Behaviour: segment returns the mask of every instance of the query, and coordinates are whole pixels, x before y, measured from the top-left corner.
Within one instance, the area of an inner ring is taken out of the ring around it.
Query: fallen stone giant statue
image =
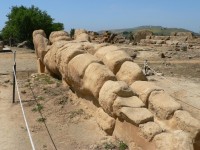
[[[156,149],[161,150],[185,150],[200,149],[200,121],[194,118],[186,111],[182,110],[181,105],[177,102],[167,93],[161,88],[156,86],[151,82],[147,81],[140,67],[134,62],[130,56],[118,47],[111,45],[90,43],[90,40],[86,30],[75,30],[75,39],[71,40],[67,32],[62,31],[52,32],[48,40],[43,30],[37,30],[33,32],[33,40],[38,61],[38,71],[41,73],[48,72],[51,76],[62,79],[63,82],[68,84],[71,88],[77,94],[93,101],[97,108],[96,118],[99,125],[107,134],[115,136],[128,143],[130,150],[134,142],[143,149],[148,150],[152,150]]]

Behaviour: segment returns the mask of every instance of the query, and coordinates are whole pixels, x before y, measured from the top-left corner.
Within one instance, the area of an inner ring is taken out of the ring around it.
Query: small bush
[[[119,144],[119,150],[125,150],[129,147],[122,141],[120,141]]]
[[[46,120],[46,118],[40,117],[42,118],[38,118],[37,121],[40,122],[45,122]]]
[[[37,104],[35,108],[34,108],[31,110],[35,112],[38,111],[40,112],[44,107],[40,104]]]

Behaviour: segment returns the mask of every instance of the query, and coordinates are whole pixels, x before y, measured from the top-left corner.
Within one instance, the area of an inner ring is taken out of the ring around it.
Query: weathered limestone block
[[[78,91],[80,91],[81,88],[83,83],[82,82],[83,77],[86,69],[91,63],[98,63],[100,62],[97,58],[92,55],[88,54],[80,54],[76,56],[68,63],[67,68],[67,76],[66,80],[67,80],[69,85],[70,85]]]
[[[56,61],[56,56],[57,50],[58,52],[57,46],[58,45],[54,44],[50,46],[50,49],[46,54],[44,58],[44,63],[46,68],[51,75],[55,77],[55,76],[61,78],[61,75],[57,66]]]
[[[66,45],[66,41],[56,41],[58,42],[54,42],[50,47],[49,45],[49,49],[47,53],[44,58],[44,63],[47,69],[50,73],[51,75],[56,76],[60,78],[62,77],[61,73],[59,67],[60,69],[60,64],[62,60],[61,61],[61,56],[62,56],[61,52],[60,48],[61,49]]]
[[[83,33],[81,34],[78,36],[77,36],[75,40],[81,42],[91,41],[90,40],[90,38],[88,34],[87,33]]]
[[[44,31],[42,30],[35,30],[33,33],[33,41],[36,54],[37,58],[40,58],[40,60],[43,64],[44,55],[45,56],[48,50],[47,47],[49,42],[47,38],[46,39],[46,35]]]
[[[79,42],[85,42],[90,41],[90,38],[86,30],[82,29],[76,29],[74,35],[74,39]]]
[[[72,41],[68,42],[70,41],[66,42],[66,44],[59,50],[62,50],[66,48],[75,49],[77,49],[84,50],[83,45],[81,42],[76,42]]]
[[[162,89],[154,84],[155,83],[144,81],[136,81],[132,84],[131,84],[130,88],[136,93],[146,106],[148,106],[148,99],[152,91],[160,91],[164,90]]]
[[[126,97],[122,97],[118,96],[115,100],[112,107],[113,107],[113,112],[116,116],[120,116],[120,109],[123,107],[138,108],[144,107],[145,106],[143,102],[136,96]]]
[[[154,36],[153,39],[156,40],[164,40],[165,41],[170,39],[170,37],[168,36]]]
[[[130,142],[128,145],[129,150],[144,150],[142,148],[137,146],[135,143],[136,142]]]
[[[122,64],[126,61],[132,61],[132,59],[126,52],[118,50],[118,51],[109,52],[104,56],[103,61],[106,66],[108,66],[108,67],[115,75],[118,72]]]
[[[186,36],[170,36],[170,40],[174,41],[185,42],[187,41],[188,37]]]
[[[173,114],[176,110],[181,109],[181,105],[175,101],[172,97],[165,92],[163,91],[153,91],[149,97],[149,104],[148,106],[151,111],[155,113],[155,115],[161,119],[169,119]]]
[[[102,87],[99,93],[99,103],[104,110],[106,112],[110,114],[112,114],[113,111],[112,106],[114,102],[117,97],[117,96],[128,97],[133,96],[134,94],[133,92],[125,82],[121,81],[112,81],[108,80],[110,81],[106,81]]]
[[[102,110],[104,109],[98,108],[96,114],[96,120],[101,129],[103,129],[107,134],[112,135],[114,129],[115,123],[115,119],[111,117],[106,113]]]
[[[89,51],[94,52],[94,47],[96,44],[89,42],[83,42],[82,46],[83,44],[83,49],[93,55],[94,54],[90,53],[91,52]]]
[[[192,39],[193,35],[192,32],[178,32],[177,31],[176,36],[184,36],[191,37]]]
[[[74,33],[74,37],[75,39],[80,35],[83,33],[87,33],[88,32],[84,29],[76,29]]]
[[[178,45],[179,41],[175,40],[168,40],[167,39],[166,44],[171,46],[172,45]]]
[[[115,128],[113,134],[113,135],[119,139],[121,139],[126,143],[128,144],[130,150],[135,150],[136,149],[131,149],[132,147],[132,142],[136,143],[137,145],[137,147],[141,147],[142,150],[155,150],[155,146],[154,142],[150,142],[146,140],[146,139],[139,135],[140,131],[139,132],[139,127],[136,126],[125,120],[122,120],[116,119]],[[133,148],[135,148],[135,145],[133,145],[134,146]]]
[[[93,63],[89,65],[85,71],[85,74],[83,78],[83,86],[84,90],[89,91],[87,92],[91,93],[97,100],[99,96],[99,92],[103,85],[106,81],[111,80],[115,81],[116,79],[115,75],[104,65],[97,63]]]
[[[58,41],[69,41],[72,39],[70,38],[68,33],[64,31],[54,31],[53,33],[52,31],[49,37],[49,39],[51,43],[52,44]]]
[[[120,116],[118,117],[125,119],[127,121],[128,121],[137,126],[139,126],[139,124],[141,124],[151,121],[153,121],[154,117],[153,115],[148,109],[144,108],[136,108],[124,107],[122,108],[121,108],[120,112]]]
[[[138,66],[139,65],[135,63],[130,61],[127,61],[123,63],[120,68],[116,75],[117,79],[121,81],[125,81],[128,85],[130,85],[134,82],[140,80],[142,81],[146,81],[147,79],[145,75],[143,74],[142,69]]]
[[[157,39],[156,44],[164,44],[167,43],[163,40],[158,40]]]
[[[100,47],[94,55],[102,61],[103,61],[104,56],[109,52],[115,51],[120,49],[119,48],[119,47],[111,45],[109,46]]]
[[[109,45],[108,43],[102,43],[98,44],[95,44],[94,47],[94,52],[88,52],[94,55],[97,51],[98,50],[103,47],[105,47]]]
[[[174,114],[173,118],[172,121],[173,119],[173,124],[174,126],[179,128],[180,129],[188,132],[191,133],[192,137],[196,139],[199,139],[199,143],[200,141],[200,121],[192,117],[187,111],[181,110],[177,110]]]
[[[66,70],[68,70],[67,66],[71,59],[72,60],[75,56],[86,53],[82,50],[78,49],[65,48],[67,49],[60,50],[60,57],[58,62],[58,66],[59,70],[60,71],[63,76],[64,74],[63,79],[65,76],[65,79],[68,75],[68,71]]]
[[[43,63],[41,61],[39,57],[37,60],[37,67],[38,73],[44,73],[45,71],[45,67]]]
[[[163,131],[162,129],[157,123],[153,122],[148,122],[144,124],[141,124],[139,125],[141,134],[143,137],[149,141],[151,141],[154,137],[155,135],[159,134]]]
[[[162,133],[155,136],[153,141],[155,141],[156,146],[156,150],[193,150],[193,146],[192,139],[191,139],[189,134],[186,132],[179,130],[177,130],[171,133]]]
[[[99,50],[97,49],[101,49],[99,48],[104,47],[108,45],[108,43],[103,43],[99,44],[87,42],[84,42],[83,45],[84,50],[93,55]]]

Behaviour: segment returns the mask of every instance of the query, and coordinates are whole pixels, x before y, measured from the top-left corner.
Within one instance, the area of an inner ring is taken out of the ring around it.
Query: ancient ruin
[[[118,47],[104,43],[100,44],[94,43],[90,43],[91,39],[86,30],[75,30],[74,41],[69,37],[68,33],[61,31],[52,32],[48,40],[43,30],[37,30],[33,32],[33,40],[37,57],[39,73],[48,73],[52,76],[61,79],[64,84],[68,84],[73,91],[78,95],[92,101],[96,106],[97,109],[96,114],[97,122],[102,129],[109,135],[112,135],[128,143],[130,150],[132,143],[136,143],[140,148],[147,150],[152,150],[156,149],[161,150],[195,150],[200,149],[200,122],[189,114],[187,111],[183,110],[180,104],[176,101],[163,89],[155,85],[146,78],[141,69],[133,60],[129,55]],[[139,41],[143,44],[149,43],[152,44],[167,44],[171,45],[175,44],[173,38],[180,38],[179,41],[186,40],[181,33],[169,37],[147,36],[146,39]],[[191,41],[187,34],[188,47],[191,45]]]

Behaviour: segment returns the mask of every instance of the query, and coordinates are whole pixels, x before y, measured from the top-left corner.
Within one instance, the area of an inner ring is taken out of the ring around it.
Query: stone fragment
[[[132,61],[132,58],[125,52],[121,50],[116,51],[109,52],[103,57],[103,61],[106,66],[108,66],[108,67],[115,75],[118,72],[122,64],[126,61]]]
[[[112,114],[113,110],[112,107],[114,102],[117,97],[118,96],[125,97],[129,97],[134,95],[133,91],[132,91],[126,83],[122,81],[114,81],[108,80],[110,81],[106,81],[102,87],[99,94],[99,104],[101,105],[105,112],[110,113],[108,114]]]
[[[193,144],[192,139],[191,139],[189,134],[186,132],[179,130],[177,130],[171,133],[162,133],[155,136],[153,141],[154,141],[156,146],[156,150],[193,150]]]
[[[81,88],[83,83],[82,83],[81,79],[82,81],[86,68],[92,63],[98,63],[100,62],[97,58],[90,54],[80,54],[76,56],[68,63],[67,68],[67,78],[66,78],[68,82],[67,83],[71,86],[78,91],[80,91],[80,87]]]
[[[142,136],[149,141],[151,141],[155,135],[160,134],[162,131],[162,129],[157,123],[153,122],[148,122],[144,124],[141,124],[139,125],[141,133]]]
[[[106,113],[102,110],[104,109],[98,108],[97,112],[96,113],[96,120],[101,129],[103,129],[107,134],[112,135],[112,133],[114,129],[115,123],[115,119],[111,117]]]
[[[200,121],[191,116],[187,111],[182,110],[178,110],[174,113],[173,120],[173,124],[180,129],[184,131],[186,131],[190,133],[191,133],[192,137],[197,139],[199,138],[199,142],[200,140]]]
[[[113,113],[118,116],[119,116],[119,112],[122,107],[138,108],[143,107],[145,106],[143,102],[136,96],[126,97],[122,97],[118,96],[115,100],[113,106]]]
[[[163,89],[155,85],[154,83],[145,81],[136,81],[132,84],[131,84],[130,88],[136,93],[146,106],[148,106],[148,101],[149,95],[150,95],[152,91],[159,91],[163,90]]]
[[[116,75],[117,79],[121,81],[125,81],[128,85],[130,85],[134,82],[138,80],[142,81],[146,81],[147,79],[145,75],[143,73],[141,68],[135,63],[130,61],[127,61],[123,63],[120,68]]]
[[[95,56],[101,60],[102,62],[104,57],[108,52],[110,52],[114,51],[119,50],[119,47],[111,45],[109,46],[104,46],[99,48],[95,54]]]
[[[100,90],[106,81],[111,80],[115,81],[116,79],[115,75],[104,65],[97,63],[93,63],[89,65],[85,71],[85,73],[83,79],[83,89],[87,94],[87,92],[91,94],[97,99],[98,99]]]
[[[181,105],[175,101],[172,97],[165,92],[163,91],[153,91],[149,97],[149,103],[148,107],[158,118],[163,119],[169,119],[173,114],[176,110],[181,109]]]
[[[118,116],[126,120],[127,121],[128,121],[137,126],[139,126],[139,124],[145,123],[151,121],[153,121],[154,118],[153,115],[148,109],[144,108],[136,108],[125,107],[121,108],[120,112],[120,116]]]

